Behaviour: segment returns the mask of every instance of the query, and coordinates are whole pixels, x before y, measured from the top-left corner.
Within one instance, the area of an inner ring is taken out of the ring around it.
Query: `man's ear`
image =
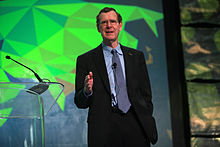
[[[119,29],[121,32],[123,24],[123,23],[122,22],[118,25],[120,25]]]
[[[96,25],[97,27],[98,32],[100,32],[100,29],[98,24]]]

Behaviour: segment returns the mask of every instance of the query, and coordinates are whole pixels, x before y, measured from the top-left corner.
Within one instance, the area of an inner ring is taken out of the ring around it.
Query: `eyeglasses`
[[[119,22],[116,20],[108,20],[110,21],[106,20],[105,21],[101,21],[100,24],[103,25],[107,26],[108,24],[113,25],[115,25]]]

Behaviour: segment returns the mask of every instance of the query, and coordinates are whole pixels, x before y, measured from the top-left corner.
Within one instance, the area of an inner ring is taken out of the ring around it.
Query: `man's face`
[[[109,42],[109,41],[113,42],[118,41],[118,37],[120,30],[121,32],[122,26],[122,22],[119,24],[117,17],[117,14],[113,11],[112,11],[105,13],[101,13],[99,17],[100,19],[99,26],[97,26],[98,30],[101,34],[104,42]]]

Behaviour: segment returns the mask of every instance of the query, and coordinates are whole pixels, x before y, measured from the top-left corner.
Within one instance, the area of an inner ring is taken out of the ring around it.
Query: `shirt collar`
[[[111,53],[111,52],[113,48],[112,48],[108,46],[106,46],[102,41],[102,44],[103,50]],[[118,43],[117,47],[115,48],[118,54],[121,55],[123,54],[121,48],[120,44]]]

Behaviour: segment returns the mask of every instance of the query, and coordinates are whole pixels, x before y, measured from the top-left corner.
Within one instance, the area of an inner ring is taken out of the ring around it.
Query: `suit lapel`
[[[102,49],[102,45],[99,45],[95,50],[93,53],[93,59],[95,62],[97,70],[102,80],[104,86],[109,94],[111,94],[111,92],[109,82],[107,71],[106,67],[103,53]]]
[[[102,80],[103,84],[108,92],[109,92],[110,95],[111,93],[109,82],[107,71],[104,58],[102,47],[102,45],[99,45],[95,50],[93,53],[93,59],[95,62],[97,70]],[[131,61],[132,54],[129,50],[129,49],[121,45],[122,52],[123,52],[125,68],[126,78],[128,93],[129,95],[129,87],[133,84],[131,83],[130,83],[129,79],[131,79],[132,75],[132,67],[128,65],[132,65],[132,59]]]
[[[127,91],[129,96],[131,94],[128,92],[132,91],[130,89],[131,87],[129,86],[132,86],[132,83],[128,80],[132,78],[132,69],[131,64],[132,66],[132,59],[131,61],[132,54],[129,50],[129,49],[121,45],[122,52],[123,52],[124,59],[125,69],[126,77]]]

